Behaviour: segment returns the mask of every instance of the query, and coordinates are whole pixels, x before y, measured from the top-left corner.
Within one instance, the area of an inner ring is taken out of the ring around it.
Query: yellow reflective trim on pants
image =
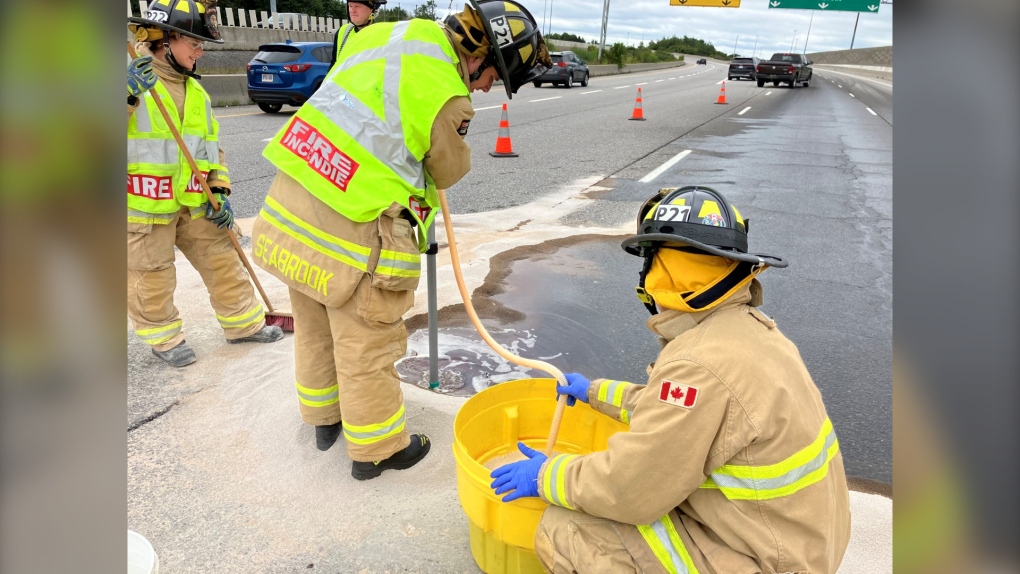
[[[338,403],[338,384],[322,389],[314,389],[306,387],[295,381],[295,385],[297,390],[299,401],[303,404],[310,407],[322,407]]]
[[[545,475],[543,478],[544,491],[549,502],[556,505],[573,510],[574,509],[567,501],[565,486],[565,473],[569,462],[578,457],[580,455],[573,455],[562,454],[553,456],[547,464]]]
[[[329,257],[367,273],[367,264],[371,252],[371,248],[356,244],[331,235],[315,228],[291,213],[271,197],[267,197],[263,208],[259,215],[276,228],[307,246]]]
[[[650,525],[638,525],[637,528],[655,555],[670,574],[698,574],[696,567],[674,526],[668,514]]]
[[[242,329],[258,323],[264,319],[265,313],[263,307],[260,305],[250,311],[242,315],[228,318],[217,314],[216,316],[222,328],[227,329]]]
[[[164,343],[170,340],[180,332],[182,328],[182,320],[177,320],[167,325],[148,329],[136,330],[136,335],[146,343],[152,345],[156,345]]]
[[[823,424],[819,435],[811,444],[780,463],[764,466],[725,465],[712,473],[700,488],[719,489],[729,500],[766,500],[790,495],[825,478],[829,467],[829,463],[839,450],[839,445],[830,421],[828,417]]]
[[[395,414],[382,423],[358,426],[349,424],[345,421],[342,422],[343,431],[347,440],[355,444],[365,445],[375,443],[397,435],[403,431],[406,425],[404,404],[403,403]]]
[[[127,213],[127,222],[141,224],[168,224],[173,221],[177,214],[176,212],[166,213],[150,213],[128,208]]]

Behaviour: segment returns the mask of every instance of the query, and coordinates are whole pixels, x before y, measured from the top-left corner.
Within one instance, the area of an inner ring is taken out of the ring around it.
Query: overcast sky
[[[756,55],[767,57],[774,52],[789,51],[796,31],[796,51],[803,51],[806,38],[808,52],[850,49],[857,13],[770,9],[767,0],[741,0],[740,8],[725,8],[669,6],[669,0],[610,0],[607,34],[607,45],[618,41],[635,46],[642,40],[646,43],[673,36],[698,38],[710,42],[723,53],[732,53],[736,41],[738,54],[752,56],[757,35]],[[533,15],[545,31],[556,33],[566,32],[578,35],[588,41],[599,40],[604,0],[519,0]],[[878,14],[861,13],[853,48],[892,46],[893,5],[882,3]],[[447,1],[439,0],[440,14],[444,11]],[[455,0],[452,4],[455,8],[464,4]],[[809,39],[807,33],[813,15]]]

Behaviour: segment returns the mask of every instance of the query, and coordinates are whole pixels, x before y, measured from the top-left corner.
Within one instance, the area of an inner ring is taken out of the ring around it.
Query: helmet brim
[[[677,235],[658,233],[636,235],[628,238],[621,243],[621,247],[628,253],[634,255],[642,255],[636,245],[647,242],[657,242],[682,243],[714,255],[737,261],[766,265],[777,268],[785,268],[790,264],[781,258],[769,255],[744,253],[717,248],[689,238]]]
[[[132,23],[140,24],[157,28],[167,31],[172,31],[205,42],[210,42],[218,44],[223,44],[225,39],[219,38],[211,38],[199,35],[176,27],[139,17],[129,17],[127,22]]]
[[[495,35],[488,20],[483,15],[480,7],[476,0],[469,0],[472,8],[478,14],[479,18],[482,22],[485,33],[490,43],[490,50],[494,57],[500,76],[500,80],[503,82],[508,98],[512,100],[513,94],[508,69],[502,56],[502,52],[499,46]]]

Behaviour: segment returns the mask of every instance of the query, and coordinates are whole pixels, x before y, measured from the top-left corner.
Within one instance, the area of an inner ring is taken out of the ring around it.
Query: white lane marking
[[[661,80],[656,80],[655,83],[658,83],[663,81],[665,80],[659,79]]]
[[[659,175],[671,167],[692,152],[692,150],[686,150],[681,152],[645,176],[638,181],[641,183],[649,183]]]
[[[541,102],[545,101],[559,99],[563,97],[561,96],[554,96],[556,97],[543,98],[541,99],[531,100],[527,103],[532,103]]]
[[[820,69],[819,72],[822,72],[839,74],[866,81],[892,88],[893,86],[892,84],[865,77],[827,69],[823,70]]]
[[[842,89],[842,85],[838,85],[837,83],[838,88]]]
[[[603,91],[603,90],[599,89],[601,90],[595,90],[586,92],[582,92],[581,95],[587,94],[596,93]]]
[[[738,113],[738,115],[742,115],[744,114],[751,109],[750,105],[749,107],[747,107]]]
[[[619,86],[613,89],[620,89],[632,87],[629,85],[625,85],[623,86]]]
[[[267,138],[260,141],[264,142],[268,142],[272,140],[273,138],[271,137],[269,138]]]
[[[669,80],[677,79],[674,77],[670,77],[670,78],[667,79]]]
[[[645,85],[649,82],[643,82],[641,83],[634,84],[637,86]]]
[[[496,106],[491,106],[479,108],[474,108],[474,112],[491,109],[501,108],[501,105],[494,105]]]
[[[853,93],[849,93],[848,91],[850,97],[856,98],[855,97]]]
[[[866,110],[871,113],[871,114],[876,116],[878,115],[875,111],[868,107]]]
[[[765,96],[773,94],[772,93],[772,91],[769,91],[764,94]]]

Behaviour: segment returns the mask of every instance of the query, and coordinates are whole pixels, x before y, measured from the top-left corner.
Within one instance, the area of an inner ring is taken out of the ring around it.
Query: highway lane
[[[449,191],[454,219],[472,214],[484,223],[458,234],[458,243],[471,243],[471,232],[484,233],[486,216],[494,221],[515,208],[545,210],[544,197],[583,197],[583,207],[567,211],[547,225],[564,228],[556,233],[582,234],[593,228],[628,229],[638,205],[659,187],[695,184],[709,185],[725,193],[751,221],[751,248],[789,258],[791,268],[764,272],[767,311],[798,346],[825,399],[840,438],[849,474],[891,482],[891,366],[892,134],[891,89],[866,80],[821,73],[809,88],[759,87],[749,81],[725,82],[728,105],[715,105],[727,68],[715,63],[592,79],[588,88],[522,87],[509,104],[511,138],[520,158],[491,158],[505,94],[497,88],[472,98],[477,112],[466,139],[472,147],[473,171]],[[594,377],[603,375],[640,381],[657,348],[642,324],[646,313],[633,296],[637,259],[621,254],[618,237],[563,248],[557,256],[538,258],[523,254],[512,266],[501,301],[525,316],[505,328],[526,332],[537,341],[534,353],[554,356],[557,349],[571,352],[557,360]],[[232,201],[239,217],[255,216],[275,171],[259,156],[267,140],[291,114],[264,115],[254,107],[217,109],[235,191]],[[639,85],[643,90],[645,122],[629,121]],[[543,284],[557,285],[556,289],[534,288]],[[585,371],[586,364],[606,371]]]

